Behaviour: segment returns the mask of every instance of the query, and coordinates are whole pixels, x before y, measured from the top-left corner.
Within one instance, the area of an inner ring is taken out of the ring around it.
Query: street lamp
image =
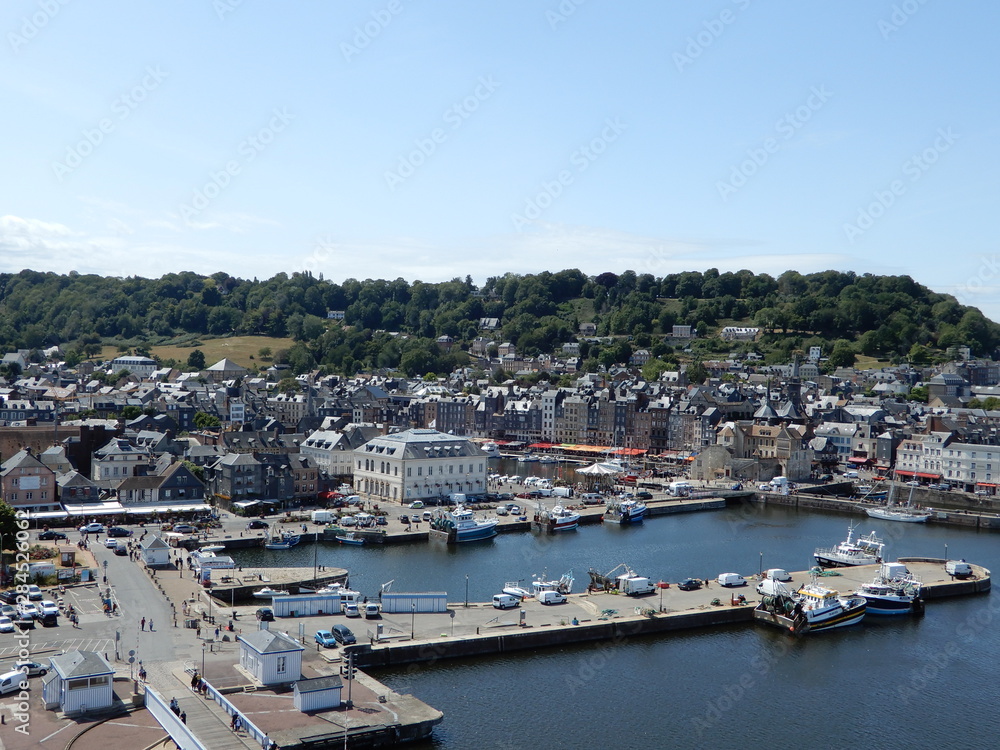
[[[415,602],[411,602],[411,640],[415,639],[415,612],[416,606]]]
[[[206,647],[204,641],[202,644],[202,665],[201,676],[203,680],[205,676],[205,657]]]
[[[468,573],[465,577],[466,584],[465,601],[465,608],[468,608],[469,604],[469,577]]]

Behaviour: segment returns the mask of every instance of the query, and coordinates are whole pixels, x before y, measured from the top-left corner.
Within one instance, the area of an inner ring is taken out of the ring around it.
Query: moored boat
[[[356,546],[362,546],[366,543],[364,537],[360,537],[354,532],[345,532],[334,537],[341,544]]]
[[[558,580],[545,580],[544,575],[536,579],[532,582],[532,596],[537,598],[539,594],[545,591],[554,591],[566,595],[571,593],[574,580],[571,570],[561,576]]]
[[[521,599],[531,598],[533,596],[532,592],[520,585],[521,581],[513,581],[511,582],[506,582],[501,592]]]
[[[621,500],[613,500],[608,503],[605,513],[603,517],[604,522],[614,523],[623,525],[639,523],[643,521],[647,511],[647,507],[644,503],[631,499],[625,499]]]
[[[286,533],[279,537],[272,538],[272,540],[264,544],[264,547],[269,550],[285,550],[290,549],[295,546],[300,542],[300,535]]]
[[[579,526],[580,514],[565,507],[557,504],[550,509],[546,509],[541,506],[538,507],[534,516],[534,521],[540,529],[551,533],[574,530]]]
[[[831,548],[817,548],[814,553],[815,560],[821,567],[848,567],[852,566],[877,564],[881,562],[884,543],[876,536],[874,530],[868,536],[860,536],[857,541],[853,541],[853,532],[856,527],[851,524],[846,540]]]
[[[497,443],[490,441],[483,444],[482,451],[490,458],[500,458],[500,450]]]
[[[448,543],[460,543],[484,540],[496,536],[499,520],[495,518],[485,519],[476,519],[471,511],[463,506],[457,506],[453,511],[440,511],[431,521],[431,529],[446,534]]]
[[[277,596],[285,596],[290,595],[288,591],[276,589],[269,587],[264,587],[253,592],[253,597],[262,599],[271,598]]]
[[[869,614],[886,616],[911,614],[922,614],[924,609],[921,595],[922,583],[919,578],[911,574],[903,563],[883,563],[873,581],[861,584],[856,593],[866,599]]]
[[[814,580],[793,593],[779,590],[775,595],[764,595],[754,611],[754,619],[779,627],[795,634],[801,634],[849,626],[861,622],[867,612],[867,602],[863,596],[841,596],[837,591],[818,584]]]
[[[910,493],[906,505],[894,505],[893,498],[896,484],[893,484],[886,505],[866,509],[866,514],[870,517],[890,521],[912,523],[923,523],[929,520],[931,514],[917,509],[912,506],[912,499],[914,487],[910,487]]]

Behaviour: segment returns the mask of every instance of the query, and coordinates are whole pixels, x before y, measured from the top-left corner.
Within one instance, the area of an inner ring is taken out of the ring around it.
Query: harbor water
[[[994,708],[1000,692],[994,673],[1000,658],[1000,600],[993,594],[929,602],[924,618],[868,618],[859,626],[795,639],[775,629],[742,626],[675,633],[490,658],[448,661],[376,673],[376,677],[398,692],[410,692],[444,712],[446,718],[423,748],[518,748],[539,740],[554,748],[743,747],[994,748],[1000,724]],[[574,572],[576,592],[585,589],[589,567],[606,573],[621,563],[654,580],[677,581],[685,577],[714,578],[721,572],[756,573],[763,568],[808,569],[814,549],[844,540],[850,517],[747,504],[725,510],[659,517],[635,527],[585,526],[560,536],[506,533],[488,541],[454,547],[430,544],[346,548],[329,544],[303,545],[286,552],[235,550],[233,556],[244,565],[314,565],[347,567],[352,585],[371,597],[389,580],[393,591],[446,591],[452,603],[488,600],[507,581]],[[859,534],[874,530],[886,540],[886,555],[962,558],[1000,571],[1000,537],[995,533],[919,524],[900,524],[855,517]],[[622,600],[622,612],[630,612],[636,601]],[[836,576],[825,580],[835,589]]]

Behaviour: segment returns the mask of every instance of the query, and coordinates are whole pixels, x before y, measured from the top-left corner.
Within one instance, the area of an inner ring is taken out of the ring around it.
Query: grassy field
[[[872,369],[888,367],[891,363],[887,360],[880,360],[877,358],[859,354],[856,358],[855,368],[860,369]]]
[[[268,347],[274,352],[280,349],[288,349],[294,344],[291,338],[279,338],[259,336],[244,336],[230,338],[202,339],[198,346],[184,345],[165,345],[152,347],[151,352],[158,357],[166,359],[171,358],[183,363],[194,349],[199,349],[205,354],[206,366],[211,366],[223,358],[227,358],[248,369],[255,364],[265,367],[270,365],[268,361],[261,360],[259,353],[260,348]],[[105,346],[100,357],[109,361],[120,354],[114,346]]]

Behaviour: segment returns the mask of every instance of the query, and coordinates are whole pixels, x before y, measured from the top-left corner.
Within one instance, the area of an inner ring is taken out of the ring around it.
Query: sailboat
[[[893,501],[896,486],[894,482],[891,487],[890,494],[887,505],[866,509],[866,513],[870,517],[891,521],[914,523],[924,523],[930,518],[931,514],[926,512],[917,510],[912,507],[913,486],[910,487],[910,493],[905,506],[894,506]]]

